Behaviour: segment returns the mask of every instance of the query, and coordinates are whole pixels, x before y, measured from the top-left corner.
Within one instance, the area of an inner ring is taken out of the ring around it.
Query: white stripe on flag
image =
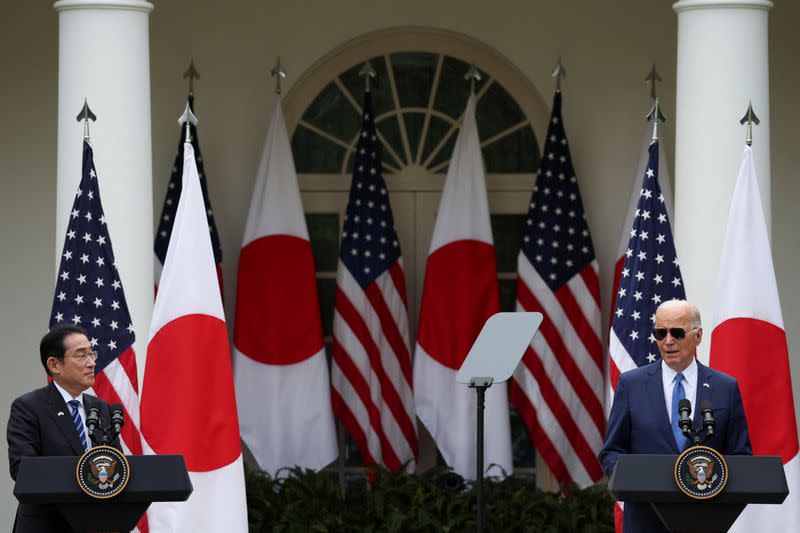
[[[356,390],[352,386],[351,382],[336,363],[334,358],[331,368],[331,374],[332,386],[340,395],[365,435],[369,452],[378,464],[383,463],[381,442],[377,432],[373,429],[367,408],[362,401]]]
[[[569,288],[582,313],[585,317],[587,322],[591,327],[600,345],[602,337],[600,329],[601,321],[601,315],[600,308],[595,298],[591,293],[584,280],[580,274],[575,274],[566,284]],[[599,263],[595,260],[591,262],[591,267],[597,277],[599,275]]]

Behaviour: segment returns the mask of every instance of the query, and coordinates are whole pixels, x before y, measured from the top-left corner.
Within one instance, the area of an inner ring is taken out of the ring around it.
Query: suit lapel
[[[49,401],[49,414],[53,419],[57,428],[61,431],[65,439],[70,445],[76,455],[82,455],[84,451],[72,418],[70,409],[52,381],[48,387]]]
[[[673,435],[664,397],[661,364],[652,365],[647,382],[647,389],[652,411],[655,415],[657,419],[657,424],[666,440],[670,445],[675,453],[679,453]]]

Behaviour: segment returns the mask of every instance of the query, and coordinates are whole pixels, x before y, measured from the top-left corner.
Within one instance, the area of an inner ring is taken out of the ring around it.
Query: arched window
[[[499,53],[472,38],[446,31],[413,28],[378,31],[352,40],[323,57],[297,80],[285,98],[284,106],[316,263],[324,331],[330,344],[339,238],[351,179],[353,155],[361,122],[364,81],[357,73],[368,59],[378,74],[371,85],[378,133],[383,148],[382,161],[406,268],[412,347],[415,340],[417,321],[425,264],[437,206],[470,87],[464,76],[472,63],[483,75],[476,85],[476,115],[485,165],[503,309],[514,310],[516,261],[522,236],[522,224],[538,167],[540,146],[537,134],[544,133],[550,112],[541,95],[523,74]],[[512,413],[515,472],[529,475],[535,472],[535,456],[521,421]],[[358,478],[360,459],[356,449],[340,429],[340,449],[344,449],[336,469],[344,476]],[[420,469],[428,468],[438,460],[434,444],[420,424]]]

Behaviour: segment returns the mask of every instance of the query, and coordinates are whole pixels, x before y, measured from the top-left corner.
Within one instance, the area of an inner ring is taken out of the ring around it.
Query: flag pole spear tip
[[[89,107],[88,104],[88,100],[85,98],[84,104],[81,111],[75,119],[79,122],[84,122],[84,140],[88,143],[90,139],[89,130],[89,120],[96,121],[96,117]]]
[[[281,95],[281,79],[286,77],[286,72],[281,64],[279,56],[278,56],[275,67],[273,67],[270,74],[276,78],[276,86],[275,90],[276,94]]]
[[[476,68],[474,64],[471,64],[469,69],[465,75],[464,74],[464,79],[470,81],[470,94],[474,95],[476,91],[476,82],[481,80],[482,76],[479,70]]]
[[[376,72],[369,60],[366,60],[359,72],[359,76],[364,76],[365,80],[365,91],[370,92],[370,78],[376,78]]]
[[[747,131],[746,144],[750,147],[752,144],[752,132],[753,124],[757,125],[760,124],[760,120],[758,118],[755,114],[752,107],[752,102],[750,102],[747,110],[745,114],[740,121],[740,124],[744,124],[747,123]]]
[[[179,124],[186,126],[186,133],[185,142],[191,142],[192,140],[190,132],[191,125],[197,125],[198,121],[197,117],[193,113],[189,104],[188,99],[184,111],[178,120]]]
[[[655,97],[653,106],[647,116],[647,120],[653,122],[653,134],[652,141],[654,142],[658,140],[658,134],[657,129],[659,123],[666,123],[666,118],[663,113],[660,106],[658,97]]]
[[[193,80],[199,80],[200,78],[199,72],[197,71],[192,58],[191,58],[190,64],[186,71],[184,72],[183,77],[184,79],[189,78],[189,97],[193,97]]]
[[[651,99],[655,100],[657,96],[656,83],[662,81],[661,75],[657,72],[655,63],[653,63],[650,71],[646,77],[645,81],[650,83],[650,91]]]
[[[560,93],[561,87],[561,82],[562,78],[565,78],[567,74],[566,70],[561,61],[561,57],[559,56],[557,63],[552,72],[551,71],[551,76],[556,79],[556,91]]]

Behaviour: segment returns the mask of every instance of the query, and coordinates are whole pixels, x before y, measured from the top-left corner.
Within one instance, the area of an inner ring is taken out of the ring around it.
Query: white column
[[[83,125],[75,120],[86,98],[98,121],[89,124],[101,196],[118,268],[135,329],[137,361],[141,381],[153,303],[153,243],[150,78],[149,55],[149,14],[154,7],[150,2],[139,0],[61,0],[53,4],[59,16],[59,69],[56,260],[60,256],[71,207],[81,175]]]
[[[720,257],[732,194],[741,160],[747,129],[739,123],[750,101],[761,122],[753,131],[753,149],[767,224],[770,220],[770,125],[768,62],[768,13],[774,3],[767,0],[681,0],[672,5],[678,16],[676,123],[675,208],[674,230],[676,246],[688,299],[698,306],[704,322],[706,336],[697,353],[707,363]]]

